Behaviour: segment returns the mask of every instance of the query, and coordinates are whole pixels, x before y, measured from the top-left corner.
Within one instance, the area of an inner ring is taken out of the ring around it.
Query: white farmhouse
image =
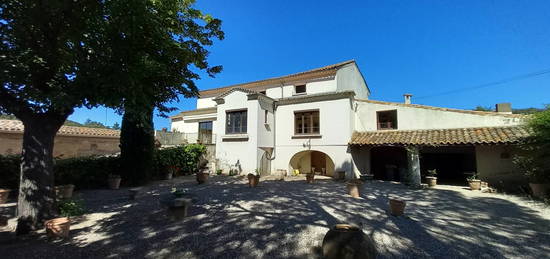
[[[307,173],[311,172],[332,176],[344,171],[347,178],[354,178],[364,174],[373,174],[375,178],[390,180],[401,180],[413,164],[415,171],[423,174],[429,169],[438,169],[440,182],[463,183],[466,176],[475,172],[482,178],[495,183],[512,176],[514,171],[511,161],[512,145],[528,134],[519,126],[523,116],[512,114],[510,104],[498,104],[496,112],[485,112],[451,109],[411,104],[411,95],[406,94],[404,103],[397,103],[369,100],[370,90],[354,60],[294,74],[219,88],[201,91],[196,110],[182,112],[172,118],[171,129],[192,136],[189,140],[215,144],[215,167],[224,171],[235,170],[244,174],[257,170],[263,174],[270,174],[279,171]]]

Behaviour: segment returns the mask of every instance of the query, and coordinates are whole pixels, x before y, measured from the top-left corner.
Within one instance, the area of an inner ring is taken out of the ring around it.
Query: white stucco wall
[[[216,136],[216,156],[220,168],[227,172],[232,167],[237,167],[241,173],[246,174],[254,171],[258,166],[258,121],[259,105],[257,100],[248,100],[247,94],[239,91],[235,91],[224,98],[225,103],[218,105],[217,112],[217,116],[219,123],[217,123],[214,129]],[[239,110],[242,109],[247,109],[247,134],[242,136],[249,138],[245,140],[230,140],[226,138],[232,135],[225,135],[225,128],[226,112],[232,110]]]
[[[478,115],[458,112],[437,110],[414,107],[409,107],[386,104],[379,104],[356,101],[357,107],[355,126],[357,131],[372,131],[377,130],[377,122],[376,111],[397,110],[398,130],[432,129],[453,128],[479,127],[506,126],[519,125],[522,119],[495,115]]]
[[[346,171],[351,175],[352,167],[351,155],[347,150],[347,144],[351,136],[352,128],[353,115],[351,111],[349,99],[334,100],[278,106],[276,113],[276,158],[272,164],[272,171],[279,169],[290,170],[289,163],[292,157],[300,151],[311,150],[319,151],[327,154],[334,163],[335,167],[335,171]],[[320,123],[320,138],[292,138],[294,135],[294,111],[314,110],[319,109]]]
[[[312,94],[329,92],[333,92],[337,90],[336,79],[331,79],[329,80],[325,80],[309,82],[306,83],[306,94]],[[266,95],[271,98],[275,99],[291,97],[295,95],[295,85],[285,85],[281,87],[277,87],[266,89]],[[301,83],[296,85],[302,85]]]
[[[215,107],[217,102],[213,101],[214,97],[209,97],[207,98],[201,98],[197,99],[197,109],[213,107]]]
[[[208,114],[188,116],[184,116],[184,118],[185,119],[174,122],[171,123],[171,131],[175,131],[185,133],[198,133],[198,126],[199,122],[206,121],[212,121],[213,123],[213,130],[215,127],[217,122],[216,113],[211,113],[213,114]]]
[[[488,181],[491,186],[512,191],[518,191],[517,189],[520,184],[527,184],[526,178],[522,175],[512,161],[515,153],[515,150],[513,146],[490,145],[492,146],[476,146],[476,165],[479,178],[485,181]],[[509,155],[509,157],[502,158],[501,155],[505,153]]]
[[[363,77],[356,64],[352,63],[342,68],[337,71],[336,79],[337,85],[337,90],[342,91],[354,91],[356,95],[356,98],[365,99],[369,99],[370,92],[364,78]]]

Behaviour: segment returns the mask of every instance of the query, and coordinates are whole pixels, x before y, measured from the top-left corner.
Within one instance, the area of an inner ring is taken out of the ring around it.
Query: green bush
[[[117,175],[121,175],[121,160],[119,156],[89,156],[54,160],[55,185],[73,184],[79,189],[102,188],[106,186],[107,179],[110,174]],[[154,154],[154,164],[152,177],[161,179],[167,172],[169,166],[177,167],[180,174],[185,173],[194,173],[199,168],[201,160],[206,152],[206,146],[199,144],[189,144],[191,145],[180,146],[156,150]],[[19,184],[20,166],[21,155],[12,155],[4,156],[0,155],[0,188],[18,189]],[[123,179],[122,182],[123,185],[128,182]]]
[[[84,202],[81,200],[66,199],[68,200],[63,200],[58,203],[59,212],[61,216],[66,217],[78,216],[83,214],[87,211],[85,211]]]
[[[120,174],[120,157],[118,156],[101,157],[95,156],[90,156],[88,157],[79,157],[57,160],[54,166],[55,178],[56,185],[73,184],[79,188],[89,189],[90,188],[101,188],[106,186],[107,179],[110,174]]]
[[[154,160],[154,174],[157,178],[161,178],[164,174],[168,172],[168,167],[175,167],[179,174],[187,174],[194,173],[199,168],[199,164],[203,156],[206,152],[206,147],[201,144],[188,144],[190,145],[171,147],[158,150],[155,154]]]

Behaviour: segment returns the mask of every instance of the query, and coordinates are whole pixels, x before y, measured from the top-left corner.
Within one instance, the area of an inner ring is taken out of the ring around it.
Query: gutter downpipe
[[[273,161],[276,157],[276,115],[277,105],[276,101],[274,101],[273,108],[273,121],[274,119],[273,126],[273,150],[271,154],[267,159],[271,161]],[[283,98],[283,90],[284,82],[282,81],[280,82],[281,86],[280,85],[281,93],[281,98]]]

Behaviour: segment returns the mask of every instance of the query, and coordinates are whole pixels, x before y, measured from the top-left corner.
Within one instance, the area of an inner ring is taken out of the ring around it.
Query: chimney
[[[411,100],[412,94],[405,94],[403,95],[404,97],[404,103],[407,104],[411,104]]]
[[[512,113],[511,103],[499,103],[497,104],[496,105],[496,112],[509,114],[513,114]]]

